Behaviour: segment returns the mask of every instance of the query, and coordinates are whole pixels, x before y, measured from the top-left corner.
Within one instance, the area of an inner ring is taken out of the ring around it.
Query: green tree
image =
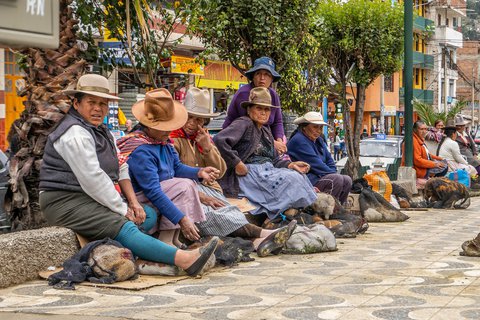
[[[424,121],[427,126],[434,126],[436,120],[441,120],[445,123],[449,120],[453,119],[455,115],[460,113],[468,104],[466,101],[460,101],[456,103],[453,107],[449,109],[448,113],[441,112],[437,112],[432,105],[427,104],[420,101],[414,98],[413,107],[414,109],[421,120]]]
[[[214,53],[221,59],[228,61],[243,74],[251,66],[253,61],[262,56],[269,56],[276,62],[277,70],[283,77],[278,88],[284,108],[300,111],[310,107],[308,102],[317,100],[323,91],[327,72],[323,72],[325,64],[322,60],[322,56],[318,54],[318,42],[308,34],[314,15],[317,1],[311,0],[294,0],[290,1],[262,0],[243,1],[239,0],[201,0],[199,6],[195,29],[198,36],[202,38],[207,48],[207,53]]]
[[[95,49],[92,57],[95,61],[99,55],[104,58],[98,59],[99,64],[108,69],[114,67],[126,67],[125,63],[120,58],[128,58],[132,63],[128,66],[133,72],[133,83],[139,87],[158,87],[160,74],[158,71],[163,70],[162,59],[170,58],[174,50],[189,34],[190,20],[195,18],[196,6],[197,2],[193,0],[175,1],[119,0],[76,0],[76,13],[82,23],[83,38]],[[100,48],[95,45],[95,37],[102,35],[107,32],[107,36],[118,40],[125,49],[119,53],[118,49]]]
[[[377,78],[382,74],[391,74],[400,69],[403,53],[403,8],[398,4],[391,5],[391,1],[373,0],[351,0],[347,2],[328,0],[319,4],[317,11],[318,20],[315,25],[313,33],[320,44],[321,52],[326,58],[332,71],[332,78],[342,87],[339,96],[343,106],[348,106],[346,96],[348,85],[355,88],[354,94],[356,102],[353,129],[350,125],[350,107],[344,107],[344,115],[345,137],[348,156],[348,160],[345,167],[347,174],[353,177],[357,177],[360,165],[359,158],[359,147],[363,118],[366,88]]]
[[[465,40],[480,40],[480,0],[467,0],[466,5],[467,12],[466,13],[466,17],[462,19],[462,32]]]

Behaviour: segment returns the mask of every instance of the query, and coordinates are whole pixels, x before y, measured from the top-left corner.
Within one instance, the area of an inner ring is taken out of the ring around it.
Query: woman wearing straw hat
[[[287,145],[288,149],[288,153],[293,160],[297,160],[304,161],[309,164],[311,169],[307,175],[311,183],[321,191],[330,194],[339,200],[343,205],[346,201],[352,185],[352,180],[349,176],[338,174],[334,160],[333,160],[326,144],[322,137],[323,126],[328,125],[324,120],[322,115],[318,112],[308,112],[304,115],[294,120],[294,124],[299,125],[292,135]]]
[[[223,128],[227,127],[236,119],[242,116],[246,116],[246,110],[241,105],[243,102],[248,101],[249,95],[252,88],[259,87],[268,88],[272,99],[272,104],[275,108],[271,109],[271,113],[266,125],[270,127],[274,140],[275,149],[281,154],[286,153],[286,146],[283,140],[284,138],[284,131],[282,113],[280,107],[280,99],[275,90],[271,88],[271,84],[280,80],[281,76],[275,71],[275,64],[271,58],[267,57],[262,57],[255,60],[252,68],[246,72],[246,77],[251,82],[247,85],[241,87],[234,96],[228,108],[227,116],[223,124]]]
[[[263,229],[248,222],[245,216],[238,207],[231,205],[225,197],[217,181],[209,183],[198,184],[200,201],[206,216],[206,221],[198,224],[202,235],[210,235],[240,237],[252,240],[258,255],[262,257],[271,253],[275,254],[280,252],[288,238],[284,232],[292,233],[297,222],[292,221],[288,228],[273,230]],[[182,128],[171,132],[170,136],[183,164],[195,167],[212,166],[220,170],[219,178],[223,176],[226,170],[226,164],[204,126],[212,118],[217,117],[219,113],[212,113],[210,109],[211,103],[209,90],[192,87],[186,93],[185,106],[188,112],[188,120]]]
[[[231,125],[224,129],[214,137],[214,141],[227,165],[227,170],[220,183],[226,195],[234,197],[245,196],[259,208],[253,214],[267,213],[271,219],[289,208],[305,207],[313,203],[317,197],[313,187],[304,173],[308,172],[310,166],[302,161],[294,162],[279,155],[274,147],[274,139],[269,128],[265,126],[271,114],[271,108],[279,108],[272,105],[270,93],[267,88],[260,87],[250,90],[249,101],[243,102],[241,107],[246,108],[247,115],[236,119]]]
[[[40,175],[40,206],[49,224],[66,227],[90,240],[112,238],[131,250],[134,254],[143,259],[182,267],[190,276],[199,274],[218,244],[218,238],[214,238],[207,246],[194,251],[183,251],[168,245],[141,232],[137,226],[143,223],[142,227],[148,228],[145,223],[145,212],[136,199],[129,177],[127,164],[119,165],[114,139],[102,122],[108,111],[108,101],[119,99],[109,93],[109,82],[104,76],[90,74],[80,77],[74,89],[66,90],[64,94],[73,95],[73,107],[49,136],[45,148]],[[114,187],[117,181],[128,202],[124,203]],[[152,221],[155,223],[155,214]]]

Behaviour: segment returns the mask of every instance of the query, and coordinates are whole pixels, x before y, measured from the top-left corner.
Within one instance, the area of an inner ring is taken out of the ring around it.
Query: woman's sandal
[[[219,241],[219,237],[213,237],[208,243],[208,244],[200,248],[199,251],[201,255],[200,256],[191,266],[186,269],[185,270],[188,275],[194,277],[198,275],[202,270],[205,265],[208,261],[211,256],[215,251]]]

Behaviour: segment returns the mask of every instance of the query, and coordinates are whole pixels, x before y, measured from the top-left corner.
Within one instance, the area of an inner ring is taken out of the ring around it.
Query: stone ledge
[[[0,236],[0,288],[22,283],[31,280],[38,279],[38,272],[50,266],[59,266],[79,250],[79,244],[74,232],[67,228],[55,227],[49,227],[40,229],[23,231],[6,234]]]

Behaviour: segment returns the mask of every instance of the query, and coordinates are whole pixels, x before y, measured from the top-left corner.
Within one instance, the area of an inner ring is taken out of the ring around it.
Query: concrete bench
[[[64,261],[69,258],[79,250],[80,246],[74,232],[69,229],[57,227],[49,227],[33,230],[23,231],[6,234],[0,236],[0,288],[22,283],[31,280],[38,279],[38,271],[45,270],[50,266],[61,266]]]

